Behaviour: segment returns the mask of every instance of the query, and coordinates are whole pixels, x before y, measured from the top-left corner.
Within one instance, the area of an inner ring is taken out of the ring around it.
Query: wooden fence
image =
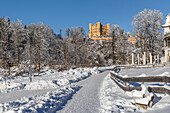
[[[148,82],[164,82],[164,84],[170,83],[170,77],[164,76],[158,76],[142,77],[125,77],[125,78],[120,76],[113,73],[109,73],[111,74],[111,78],[119,87],[125,91],[128,91],[137,90],[141,91],[142,88],[140,87],[130,87],[126,86],[127,82],[143,82],[141,83]],[[170,90],[167,89],[163,87],[150,87],[151,92],[156,93],[160,93],[169,94],[170,96]],[[124,85],[120,83],[121,82],[125,83],[124,84]],[[117,81],[119,80],[120,82]]]

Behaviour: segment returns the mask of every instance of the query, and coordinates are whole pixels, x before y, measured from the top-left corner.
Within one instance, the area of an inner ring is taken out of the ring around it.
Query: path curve
[[[98,110],[100,106],[99,94],[100,88],[101,85],[104,79],[109,73],[109,71],[107,71],[99,74],[93,75],[90,77],[84,80],[77,83],[75,84],[83,87],[75,94],[74,95],[71,100],[69,100],[65,106],[59,111],[56,112],[59,113],[96,113],[100,112]]]

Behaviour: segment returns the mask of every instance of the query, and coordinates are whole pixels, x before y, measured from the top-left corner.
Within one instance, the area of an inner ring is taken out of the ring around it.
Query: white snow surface
[[[110,74],[105,77],[105,78],[102,85],[101,84],[100,95],[100,113],[114,113],[112,112],[119,113],[139,112],[157,113],[161,113],[159,112],[165,113],[169,113],[170,109],[170,96],[168,95],[161,94],[155,93],[150,93],[146,90],[148,86],[154,84],[154,86],[158,87],[163,86],[161,85],[165,83],[143,83],[145,84],[140,86],[142,86],[142,91],[138,91],[134,90],[131,92],[124,92],[114,81],[110,79]],[[152,68],[132,69],[122,69],[120,73],[122,77],[139,76],[169,76],[170,70],[170,68],[168,67],[161,67],[159,68]],[[154,96],[153,104],[152,108],[149,108],[146,110],[143,109],[138,106],[133,105],[132,103],[136,103],[135,102],[143,104],[147,104],[153,94]],[[144,93],[147,95],[147,99],[142,97]],[[165,85],[163,87],[169,88],[170,86],[169,84]]]
[[[30,79],[28,75],[15,77],[16,78],[6,78],[7,87],[6,85],[5,87],[5,82],[4,78],[1,77],[0,82],[0,113],[5,112],[15,112],[19,113],[26,112],[32,112],[36,113],[37,112],[39,113],[53,111],[57,111],[61,109],[67,102],[73,96],[71,95],[75,94],[80,88],[81,87],[73,83],[75,83],[85,79],[89,77],[93,74],[97,74],[99,72],[98,68],[80,68],[76,69],[71,69],[67,71],[62,72],[58,72],[54,70],[45,71],[40,73],[41,74],[37,77],[32,77],[32,82],[30,82]]]
[[[100,93],[100,88],[102,83],[104,79],[107,75],[110,72],[108,71],[98,74],[96,74],[90,77],[85,80],[81,81],[75,84],[81,86],[80,91],[76,92],[76,94],[71,98],[73,99],[69,100],[65,107],[61,110],[57,111],[57,113],[99,113],[100,101],[99,95]]]
[[[164,94],[153,94],[155,99],[154,102],[153,107],[146,110],[132,104],[132,102],[137,101],[142,101],[141,96],[146,90],[140,91],[142,92],[137,91],[127,92],[126,93],[116,85],[114,81],[110,79],[109,71],[99,73],[99,70],[113,68],[114,67],[92,68],[85,68],[71,69],[63,72],[59,72],[52,70],[41,72],[39,77],[34,77],[30,83],[28,75],[11,78],[6,78],[7,87],[5,86],[5,82],[3,78],[0,78],[0,113],[8,112],[13,113],[33,112],[34,113],[50,112],[67,113],[111,113],[115,112],[116,113],[139,112],[158,113],[162,112],[165,113],[169,113],[170,109],[170,96],[168,95],[164,96]],[[121,76],[127,77],[134,76],[169,76],[170,71],[170,67],[163,67],[161,68],[155,68],[133,69],[122,69],[120,72]],[[157,83],[153,86],[158,86],[164,83]],[[169,88],[170,87],[169,83],[163,87]],[[150,97],[152,94],[148,94]]]
[[[105,78],[102,85],[101,84],[100,95],[100,113],[110,113],[117,112],[115,113],[126,112],[132,112],[136,111],[137,107],[132,105],[132,103],[131,103],[133,99],[133,98],[128,95],[121,89],[116,85],[114,81],[110,79],[110,74],[108,74]]]
[[[123,76],[125,75],[132,76],[169,76],[170,78],[170,67],[158,67],[156,68],[148,68],[134,69],[122,69],[119,74]]]

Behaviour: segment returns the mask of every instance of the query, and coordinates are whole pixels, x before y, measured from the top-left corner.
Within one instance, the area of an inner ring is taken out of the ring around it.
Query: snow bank
[[[99,73],[99,69],[95,67],[96,68],[79,68],[72,70],[74,69],[67,70],[69,71],[59,72],[59,78],[65,78],[63,79],[67,78],[70,83],[78,82],[79,81],[85,79],[93,74],[95,74]]]
[[[148,86],[143,84],[141,86],[142,90],[140,91],[135,90],[131,91],[132,95],[133,98],[137,97],[139,98],[134,99],[133,103],[138,103],[148,105],[149,101],[150,101],[152,96],[154,96],[153,93],[149,93],[148,88]],[[142,97],[146,96],[145,97],[145,98]],[[156,99],[156,98],[157,97],[153,98]]]
[[[46,80],[36,80],[36,81],[28,83],[27,84],[25,87],[26,90],[32,90],[39,89],[43,89],[56,88],[56,86],[52,81]]]
[[[132,112],[136,111],[137,107],[132,105],[131,103],[132,99],[131,97],[125,94],[123,90],[122,90],[115,84],[113,80],[110,79],[110,74],[106,76],[104,80],[102,85],[101,86],[99,97],[100,99],[100,113],[108,113],[117,112],[115,113],[124,112]]]
[[[66,104],[67,100],[71,98],[71,96],[80,88],[77,86],[66,86],[68,87],[63,87],[54,91],[48,92],[47,93],[43,95],[35,96],[28,98],[23,97],[20,99],[12,102],[6,103],[0,103],[0,112],[12,112],[16,113],[31,112],[53,112],[60,109]]]
[[[142,76],[140,77],[145,76],[170,76],[170,67],[158,67],[156,68],[148,68],[134,69],[125,69],[121,70],[119,74],[122,75],[127,75],[131,77],[136,76]]]
[[[4,83],[4,81],[2,77],[0,80],[0,93],[3,92],[7,92],[15,90],[19,90],[23,89],[28,90],[45,89],[55,88],[60,87],[66,85],[71,85],[69,84],[77,82],[84,79],[85,79],[93,74],[95,74],[99,73],[99,69],[97,68],[79,68],[75,69],[71,69],[63,72],[58,72],[55,70],[42,71],[39,75],[38,77],[34,77],[32,78],[32,82],[30,82],[30,79],[28,75],[20,76],[11,79],[7,79],[7,89],[6,87]]]
[[[103,113],[122,112],[149,112],[147,113],[163,112],[161,113],[168,112],[170,109],[170,97],[169,95],[165,96],[164,94],[154,93],[150,93],[146,92],[147,88],[146,85],[150,86],[154,87],[160,87],[160,84],[158,83],[145,83],[145,85],[144,85],[141,85],[143,90],[142,91],[138,91],[134,90],[132,92],[128,92],[124,93],[124,91],[115,84],[113,80],[110,79],[110,75],[108,75],[104,80],[100,90],[100,96],[99,94],[100,100],[100,105],[101,107],[100,112]],[[120,76],[125,77],[126,77],[127,74],[129,77],[138,76],[142,77],[149,76],[170,76],[170,68],[168,67],[162,67],[160,68],[155,68],[135,69],[123,69],[119,74]],[[137,106],[130,104],[134,102],[148,104],[148,100],[149,101],[151,96],[154,96],[152,108],[147,108],[149,109],[145,110]],[[161,85],[164,87],[168,89],[170,89],[170,85],[168,84],[166,85]],[[143,98],[143,94],[145,93],[148,97],[147,98]]]
[[[157,76],[165,76],[170,77],[170,76],[169,72],[165,72],[159,75]]]
[[[166,106],[170,106],[170,102],[169,101],[170,97],[168,96],[164,96],[164,94],[159,94],[159,97],[158,94],[149,93],[146,85],[141,85],[142,89],[142,91],[138,91],[134,90],[131,92],[126,92],[126,93],[120,88],[116,85],[114,81],[110,79],[110,74],[106,76],[101,87],[99,95],[100,103],[100,113],[110,113],[114,112],[118,113],[122,112],[146,112],[153,113],[157,110],[167,111],[167,109],[170,109]],[[136,103],[135,102],[144,104],[148,104],[149,101],[152,96],[154,96],[153,105],[153,107],[146,110],[143,109],[138,106],[133,105],[132,103]],[[147,98],[143,98],[143,94],[144,94],[148,97]]]
[[[53,80],[53,84],[54,83],[59,86],[63,86],[71,84],[69,83],[71,82],[67,79],[56,79],[58,80]]]
[[[20,76],[14,78],[10,78],[6,79],[7,83],[7,88],[6,86],[3,78],[0,78],[0,93],[6,93],[10,92],[12,94],[14,90],[23,90],[23,92],[27,90],[31,91],[35,90],[52,89],[53,91],[48,92],[45,94],[37,96],[33,94],[32,96],[28,98],[24,97],[16,97],[18,98],[22,98],[15,101],[8,102],[4,103],[0,103],[0,113],[3,112],[15,112],[19,113],[26,112],[53,112],[62,108],[66,103],[72,96],[80,87],[78,86],[73,86],[72,82],[73,83],[77,82],[86,78],[92,75],[99,73],[99,69],[97,68],[80,68],[76,69],[72,69],[62,72],[58,72],[55,70],[42,71],[39,75],[38,77],[34,77],[32,78],[32,82],[30,82],[30,78],[28,75]]]
[[[6,86],[4,81],[0,83],[0,93],[5,93],[17,90],[22,89],[24,89],[25,85],[26,84],[20,83],[15,83],[7,82]]]
[[[131,91],[132,96],[134,97],[138,97],[143,98],[144,93],[147,97],[149,94],[149,93],[147,89],[148,89],[148,86],[143,84],[141,86],[142,90],[140,91],[135,90]]]
[[[139,77],[146,77],[148,75],[144,74],[140,74],[142,75],[139,75]]]
[[[113,66],[101,67],[98,68],[101,70],[103,70],[112,69],[117,66],[113,65]]]

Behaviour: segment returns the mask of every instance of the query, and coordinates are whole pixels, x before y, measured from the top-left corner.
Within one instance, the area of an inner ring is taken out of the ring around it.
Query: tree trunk
[[[114,65],[114,51],[115,47],[113,46],[115,46],[115,42],[114,37],[115,39],[115,34],[113,30],[112,35],[112,60]]]
[[[64,65],[66,65],[66,59],[67,61],[66,56],[66,50],[67,46],[66,48],[66,43],[64,43]]]
[[[18,53],[17,53],[18,65],[20,62],[20,56],[19,43],[19,36],[17,36],[17,49]]]
[[[76,55],[77,57],[76,53],[77,55],[76,47],[77,49],[76,44],[75,42],[74,49],[74,63],[76,67],[77,63],[77,58]]]

